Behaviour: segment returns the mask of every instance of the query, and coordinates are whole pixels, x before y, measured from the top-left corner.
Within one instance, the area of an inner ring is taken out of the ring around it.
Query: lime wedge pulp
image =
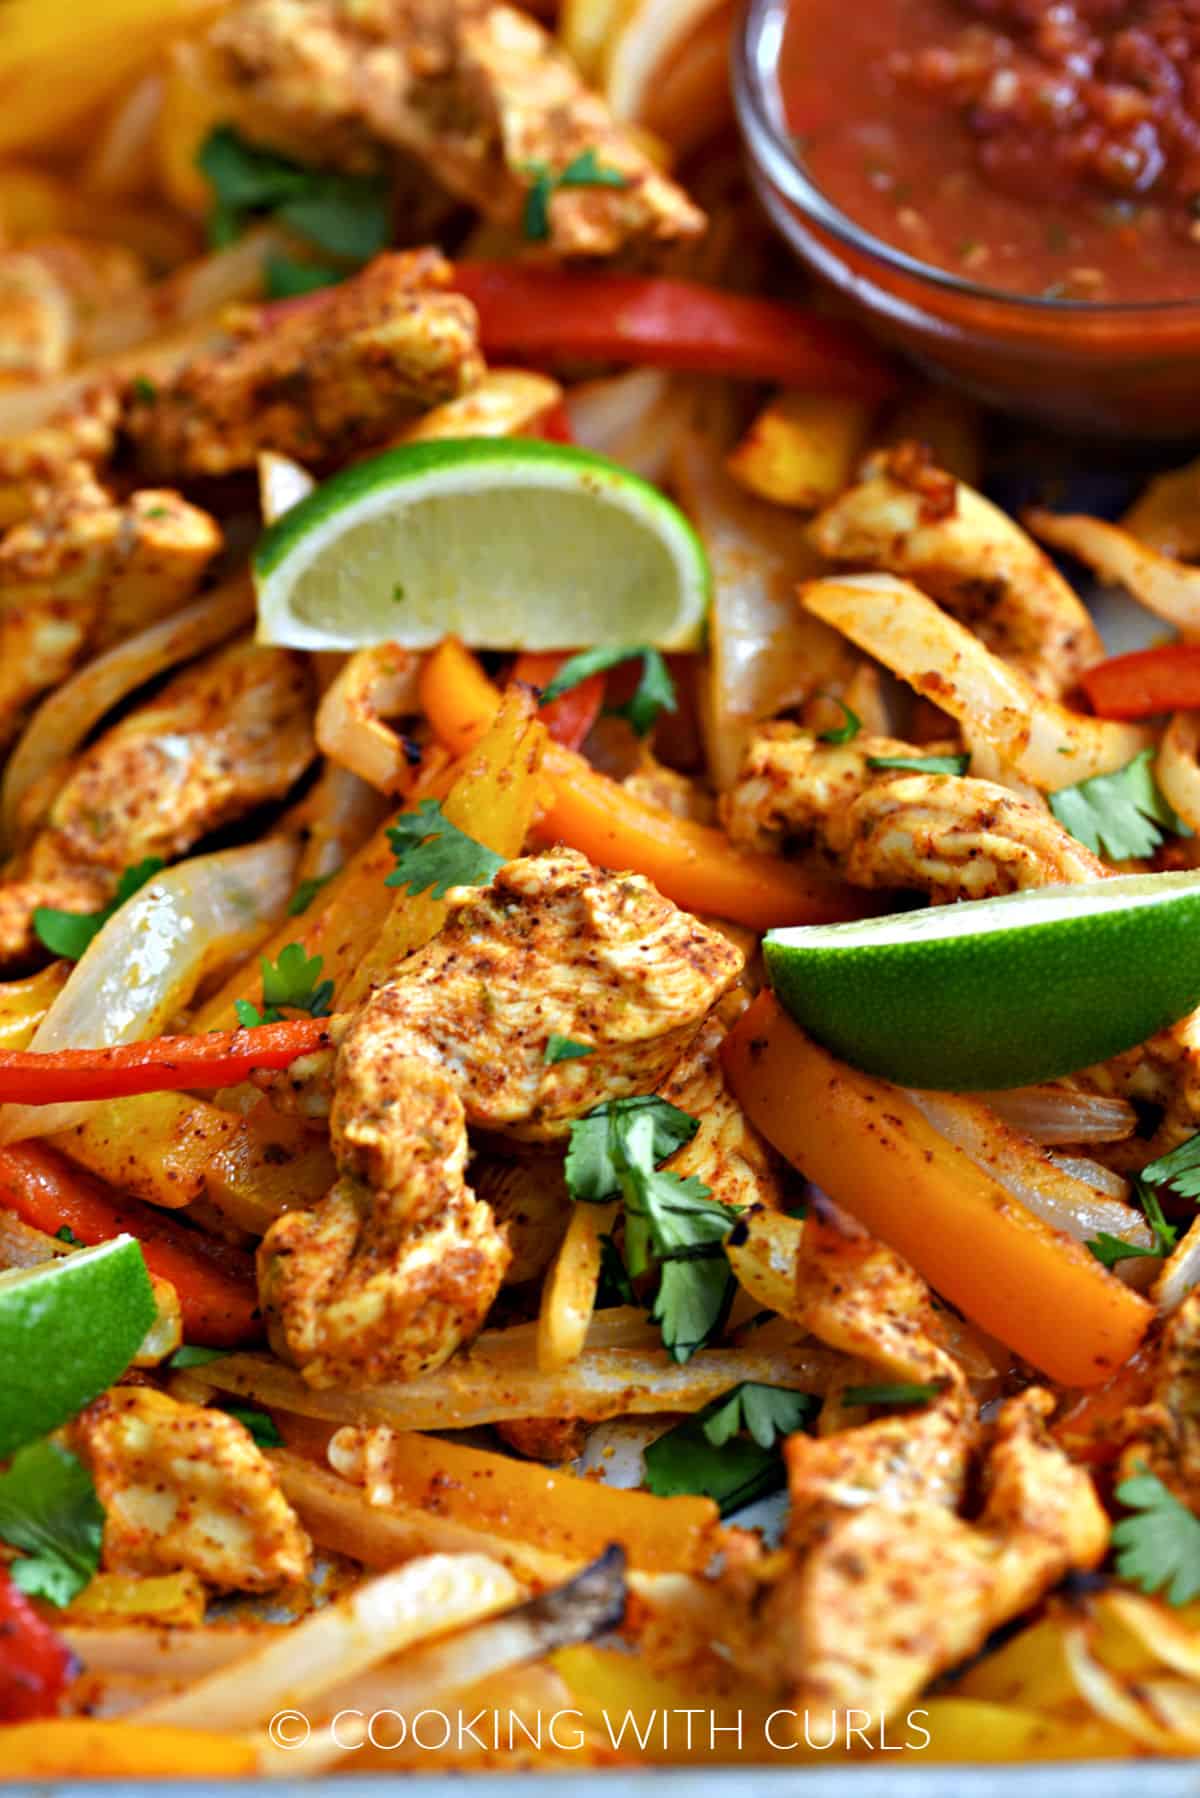
[[[140,1244],[130,1236],[121,1237],[37,1266],[0,1272],[0,1459],[67,1421],[125,1372],[156,1317],[156,1307]]]
[[[341,472],[285,512],[261,539],[254,559],[260,641],[299,648],[345,650],[390,641],[419,650],[452,633],[479,648],[549,650],[635,642],[669,650],[694,649],[702,638],[710,578],[703,546],[679,509],[647,482],[606,459],[581,449],[529,439],[437,440],[401,446]]]
[[[1200,1001],[1200,872],[1124,876],[924,909],[842,924],[771,931],[763,946],[769,978],[782,1004],[810,1034],[847,1062],[906,1086],[962,1091],[1020,1086],[1073,1073],[1140,1043],[1190,1012]]]

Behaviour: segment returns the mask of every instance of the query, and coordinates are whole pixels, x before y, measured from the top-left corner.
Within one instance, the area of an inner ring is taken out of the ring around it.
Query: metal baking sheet
[[[1002,1767],[950,1765],[926,1768],[915,1762],[885,1767],[846,1765],[826,1771],[810,1765],[792,1770],[703,1771],[685,1768],[646,1772],[618,1771],[624,1798],[741,1798],[1134,1798],[1189,1798],[1200,1798],[1200,1760],[1168,1762],[1030,1763]],[[231,1798],[260,1783],[278,1798],[328,1798],[353,1791],[355,1798],[396,1798],[402,1779],[404,1798],[446,1798],[448,1775],[422,1776],[357,1776],[349,1785],[343,1777],[303,1782],[269,1781],[188,1782],[182,1789],[191,1798]],[[516,1787],[528,1785],[529,1775],[468,1775],[464,1798],[516,1798]],[[55,1780],[8,1785],[6,1791],[59,1798],[97,1798],[97,1785]],[[536,1775],[535,1798],[580,1798],[581,1780],[614,1776],[591,1772],[585,1775]],[[162,1798],[166,1782],[108,1783],[98,1789],[126,1798]]]

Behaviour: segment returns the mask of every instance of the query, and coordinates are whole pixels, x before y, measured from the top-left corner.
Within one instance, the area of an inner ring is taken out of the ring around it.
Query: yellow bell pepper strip
[[[547,788],[546,803],[533,828],[541,841],[568,844],[602,867],[633,870],[647,876],[664,895],[690,910],[722,917],[761,930],[786,924],[829,922],[861,916],[879,908],[879,897],[820,879],[786,860],[737,848],[720,830],[682,818],[640,800],[594,768],[579,753],[551,740],[546,743],[542,766]],[[455,754],[463,754],[477,742],[496,715],[501,697],[476,659],[457,639],[448,638],[426,659],[419,688],[423,708],[439,740]]]
[[[745,1012],[724,1043],[723,1062],[728,1081],[751,1120],[782,1154],[876,1235],[908,1259],[941,1295],[1051,1378],[1070,1387],[1094,1387],[1106,1379],[1133,1355],[1154,1317],[1150,1304],[1104,1269],[1081,1244],[1044,1224],[935,1130],[898,1089],[838,1061],[805,1035],[767,991]]]
[[[67,1778],[114,1779],[233,1777],[256,1774],[259,1769],[257,1749],[250,1739],[208,1731],[159,1726],[141,1726],[123,1719],[57,1718],[21,1724],[0,1731],[0,1779]]]

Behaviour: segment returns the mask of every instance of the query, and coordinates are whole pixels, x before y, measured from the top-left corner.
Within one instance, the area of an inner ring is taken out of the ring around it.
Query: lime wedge
[[[1012,1087],[1066,1075],[1132,1047],[1185,1015],[1200,1002],[1200,873],[1132,875],[837,924],[772,930],[763,944],[768,976],[782,1004],[810,1034],[848,1062],[903,1085],[952,1091]]]
[[[702,637],[710,577],[703,546],[679,509],[648,483],[599,455],[533,439],[431,441],[402,446],[341,472],[285,512],[261,539],[254,559],[260,642],[300,648],[346,650],[390,640],[418,650],[454,633],[479,648],[545,650],[636,643],[667,650],[693,649]]]
[[[7,1458],[18,1448],[66,1422],[124,1373],[158,1314],[140,1245],[133,1237],[121,1236],[102,1244],[34,1267],[0,1272],[0,1458]]]

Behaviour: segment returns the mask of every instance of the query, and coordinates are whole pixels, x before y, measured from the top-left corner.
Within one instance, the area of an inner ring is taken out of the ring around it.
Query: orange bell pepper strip
[[[178,1294],[185,1338],[196,1345],[231,1348],[259,1343],[263,1335],[252,1256],[238,1248],[195,1231],[170,1214],[142,1202],[121,1196],[41,1143],[27,1142],[0,1149],[0,1205],[50,1236],[66,1227],[87,1247],[127,1233],[140,1241],[148,1271],[170,1283]]]
[[[328,1042],[328,1020],[303,1017],[250,1029],[185,1036],[166,1036],[112,1047],[45,1052],[13,1051],[0,1054],[0,1101],[36,1105],[111,1098],[167,1090],[199,1088],[211,1089],[241,1084],[255,1069],[280,1069]]]
[[[137,1724],[136,1720],[71,1717],[19,1724],[0,1732],[0,1781],[16,1779],[188,1779],[250,1776],[260,1771],[258,1750],[250,1738],[204,1730]]]
[[[1101,717],[1119,720],[1146,718],[1162,712],[1200,708],[1200,645],[1173,643],[1112,658],[1084,672],[1080,681],[1095,712]]]
[[[751,1120],[784,1156],[882,1240],[908,1259],[929,1284],[975,1322],[1062,1385],[1092,1388],[1109,1377],[1133,1355],[1154,1317],[1153,1307],[1105,1269],[1081,1244],[1053,1229],[1022,1206],[931,1126],[898,1089],[838,1061],[805,1035],[767,991],[744,1013],[722,1047],[727,1081]]]
[[[878,907],[876,897],[817,877],[782,859],[738,848],[718,829],[681,818],[634,797],[574,751],[552,741],[547,744],[542,766],[549,790],[545,807],[534,828],[541,841],[566,843],[607,869],[631,869],[648,877],[665,896],[689,910],[718,916],[761,930],[781,925],[835,921],[861,916]],[[466,753],[487,729],[500,705],[500,696],[475,657],[456,639],[447,639],[425,660],[420,683],[421,704],[438,738],[456,754]]]
[[[539,717],[553,740],[571,749],[578,749],[594,725],[604,700],[606,681],[602,673],[587,678],[540,709]],[[574,652],[524,652],[516,659],[510,678],[543,691]]]
[[[594,359],[776,382],[805,389],[886,397],[897,385],[889,365],[857,326],[781,301],[732,293],[691,281],[623,273],[564,270],[511,261],[499,263],[463,261],[456,265],[453,285],[473,302],[479,316],[481,343],[490,360],[503,357]]]

